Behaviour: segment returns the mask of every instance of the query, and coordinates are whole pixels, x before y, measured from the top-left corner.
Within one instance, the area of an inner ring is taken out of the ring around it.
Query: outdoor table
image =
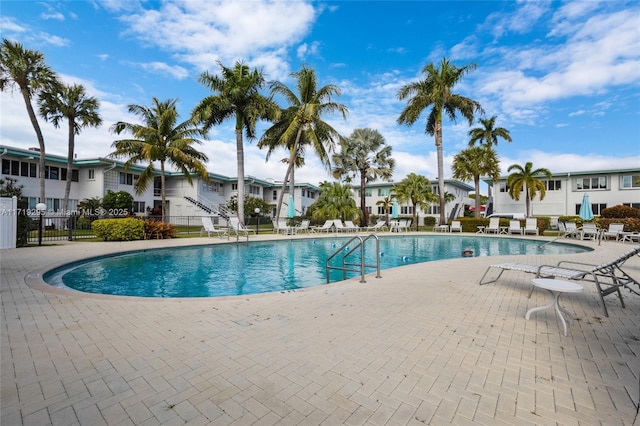
[[[486,226],[479,226],[478,224],[476,233],[479,234],[484,234],[484,229],[485,231]]]
[[[640,241],[640,233],[636,232],[620,232],[619,235],[620,241],[624,243],[625,242],[633,242],[634,239],[638,240],[639,243]]]
[[[572,323],[573,321],[571,314],[559,305],[559,299],[561,294],[565,292],[572,293],[582,292],[583,288],[582,286],[576,283],[556,279],[540,278],[536,278],[532,280],[534,286],[547,290],[553,295],[553,299],[549,304],[539,307],[535,307],[528,310],[525,316],[525,320],[529,320],[531,313],[537,312],[551,308],[555,308],[555,310],[560,319],[563,326],[564,335],[567,336],[567,326],[564,318],[562,314],[563,312],[567,315],[570,322]]]
[[[449,232],[449,225],[437,225],[434,227],[434,231],[439,232]]]
[[[499,233],[502,234],[508,234],[509,228],[508,226],[499,226]]]

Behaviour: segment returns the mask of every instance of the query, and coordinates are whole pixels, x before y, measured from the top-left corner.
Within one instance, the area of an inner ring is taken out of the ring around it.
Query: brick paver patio
[[[415,265],[383,271],[381,280],[369,275],[366,285],[355,280],[294,292],[224,298],[156,300],[78,295],[41,286],[39,274],[57,264],[114,251],[220,241],[204,238],[125,243],[75,243],[1,251],[2,338],[1,343],[1,425],[253,425],[290,425],[537,424],[633,424],[640,383],[640,297],[624,291],[626,310],[612,295],[607,298],[610,317],[604,317],[593,284],[584,282],[585,292],[563,296],[564,307],[577,318],[565,338],[553,311],[539,312],[527,321],[523,318],[529,308],[547,303],[549,295],[539,290],[528,300],[531,275],[508,271],[499,282],[481,287],[476,283],[488,264],[500,262],[555,263],[562,258],[598,264],[631,249],[631,244],[583,242],[596,250],[587,254],[556,256],[539,255],[466,258]],[[626,271],[640,279],[640,256],[628,261]]]

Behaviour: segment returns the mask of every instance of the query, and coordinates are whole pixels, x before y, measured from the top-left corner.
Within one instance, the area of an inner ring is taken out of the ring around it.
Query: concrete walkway
[[[507,271],[497,283],[479,287],[477,281],[489,264],[507,261],[527,263],[555,263],[563,258],[599,264],[633,248],[630,244],[582,242],[596,251],[577,255],[550,256],[540,255],[465,258],[427,263],[383,271],[381,280],[369,275],[366,285],[354,280],[295,292],[225,298],[156,300],[96,296],[53,290],[42,283],[38,275],[54,266],[84,257],[125,250],[217,242],[218,238],[120,243],[74,243],[0,251],[2,314],[1,359],[1,425],[266,425],[378,425],[457,424],[516,425],[633,424],[640,385],[640,297],[624,291],[626,310],[613,295],[606,298],[610,317],[604,317],[593,283],[584,282],[585,292],[563,296],[563,306],[577,317],[566,338],[553,311],[540,312],[525,320],[526,310],[548,302],[549,294],[538,290],[528,299],[531,275]],[[640,279],[640,256],[628,261],[626,271]]]

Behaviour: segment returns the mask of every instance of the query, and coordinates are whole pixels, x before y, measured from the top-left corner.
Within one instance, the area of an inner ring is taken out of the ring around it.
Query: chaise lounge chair
[[[300,225],[293,228],[294,233],[300,233],[304,232],[308,233],[309,231],[310,220],[302,220],[301,224]]]
[[[286,219],[281,218],[276,221],[276,226],[275,224],[274,230],[277,234],[281,233],[285,235],[292,233],[292,227],[288,225],[287,224],[287,219]]]
[[[620,234],[624,232],[624,224],[620,223],[613,223],[609,224],[608,230],[603,232],[602,234],[603,238],[607,239],[608,240],[610,236],[611,237],[615,237],[616,241],[620,238]]]
[[[462,232],[462,228],[461,223],[460,221],[452,221],[451,224],[450,228],[450,232]]]
[[[313,233],[314,232],[326,232],[328,233],[334,226],[334,221],[332,220],[326,220],[324,224],[320,227],[316,226],[311,228]]]
[[[385,230],[383,229],[386,228],[386,222],[383,220],[378,220],[376,224],[375,225],[366,227],[365,231],[368,232],[374,231],[373,232]]]
[[[242,223],[241,223],[237,217],[231,217],[229,220],[230,228],[231,226],[231,231],[235,233],[238,236],[242,234],[243,235],[247,236],[247,240],[248,239],[249,233],[252,232],[255,234],[255,230],[252,230],[248,228]]]
[[[508,232],[510,234],[518,234],[523,235],[523,229],[520,225],[520,221],[515,219],[511,220],[510,220]]]
[[[580,239],[583,240],[587,239],[596,240],[598,237],[600,231],[597,227],[595,223],[587,222],[586,221],[580,229]]]
[[[537,219],[535,218],[527,218],[525,224],[525,226],[523,230],[524,231],[524,235],[531,234],[539,235],[539,229],[537,225]]]
[[[341,219],[336,219],[333,221],[336,232],[340,232],[347,231],[347,229],[344,225]]]
[[[640,283],[621,269],[622,265],[633,256],[640,254],[640,246],[620,256],[609,262],[597,265],[568,261],[562,261],[555,265],[538,265],[507,263],[490,265],[480,279],[479,284],[483,285],[496,282],[501,276],[504,271],[510,270],[534,274],[538,278],[555,278],[595,282],[605,314],[608,318],[608,312],[605,304],[604,297],[612,293],[617,293],[623,308],[625,307],[620,288],[624,287],[633,293],[640,295]],[[494,279],[485,281],[490,269],[500,269],[499,274]],[[630,283],[638,286],[639,291],[629,288]],[[534,288],[532,287],[530,295]]]
[[[345,221],[345,227],[346,231],[351,232],[359,232],[360,228],[353,223],[353,221]]]
[[[226,230],[219,228],[214,225],[212,219],[209,217],[201,217],[203,228],[201,229],[200,236],[202,236],[203,232],[207,232],[208,237],[211,237],[212,234],[216,234],[221,238],[224,236],[229,236]]]
[[[501,220],[497,217],[491,217],[489,225],[485,228],[484,229],[484,233],[493,233],[498,234],[500,230],[499,227],[499,220]]]

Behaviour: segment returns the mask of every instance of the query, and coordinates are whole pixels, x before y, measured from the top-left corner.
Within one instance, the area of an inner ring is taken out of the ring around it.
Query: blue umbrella
[[[295,207],[294,203],[294,199],[293,195],[290,195],[289,197],[289,201],[287,209],[287,218],[294,218],[296,215]]]
[[[394,219],[396,219],[398,218],[399,206],[397,200],[394,199],[392,209],[392,213],[391,217]]]
[[[580,208],[579,215],[580,218],[586,221],[591,221],[594,217],[588,194],[586,192],[583,197],[582,203]]]

